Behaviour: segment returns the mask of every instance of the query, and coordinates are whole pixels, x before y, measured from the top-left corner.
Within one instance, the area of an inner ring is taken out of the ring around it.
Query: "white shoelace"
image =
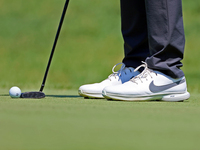
[[[131,81],[137,84],[138,84],[137,81],[138,80],[139,80],[143,83],[142,79],[146,78],[147,81],[147,77],[148,75],[152,78],[153,78],[151,74],[152,72],[156,74],[156,73],[149,69],[146,62],[142,62],[143,64],[138,67],[134,70],[136,72],[137,71],[142,67],[144,67],[144,70],[138,75],[131,79]]]
[[[117,76],[121,76],[121,75],[125,68],[125,64],[123,63],[119,63],[117,64],[112,68],[112,71],[113,73],[107,77],[109,78],[107,79],[111,80],[111,77],[115,77],[116,79]],[[122,65],[121,69],[116,72],[115,69],[118,65],[121,65],[122,64]],[[131,70],[130,69],[130,71],[131,71]],[[126,75],[126,72],[125,73]]]

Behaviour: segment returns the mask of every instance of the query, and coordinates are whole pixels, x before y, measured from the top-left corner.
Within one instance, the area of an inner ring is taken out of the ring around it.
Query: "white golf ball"
[[[11,88],[10,87],[9,94],[12,98],[19,98],[21,94],[21,92],[20,88],[19,88],[15,86]]]

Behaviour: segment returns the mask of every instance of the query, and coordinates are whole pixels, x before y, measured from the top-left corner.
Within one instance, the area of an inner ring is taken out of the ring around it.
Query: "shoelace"
[[[147,78],[148,74],[152,79],[152,75],[151,74],[152,72],[156,74],[156,73],[149,69],[146,62],[142,62],[143,64],[138,67],[134,70],[136,72],[137,71],[142,67],[144,67],[144,70],[138,75],[131,79],[131,81],[137,84],[138,84],[137,81],[138,79],[143,83],[142,79]]]
[[[116,79],[116,76],[121,76],[122,73],[125,67],[125,64],[123,63],[119,63],[117,64],[112,68],[112,71],[113,73],[107,77],[109,78],[107,79],[111,80],[111,76],[112,78],[114,76]],[[121,65],[122,64],[122,65],[121,69],[116,72],[115,73],[115,68],[119,65]]]

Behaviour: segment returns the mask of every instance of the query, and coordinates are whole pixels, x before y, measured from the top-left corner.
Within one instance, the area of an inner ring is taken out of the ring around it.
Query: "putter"
[[[32,92],[28,92],[22,93],[20,97],[23,98],[33,98],[38,99],[46,97],[44,96],[46,95],[42,92],[44,88],[46,80],[49,70],[53,56],[56,46],[59,36],[60,32],[65,16],[66,12],[69,2],[69,0],[66,0],[62,14],[59,25],[57,31],[54,42],[51,52],[49,60],[47,66],[44,76],[42,84],[39,91]]]

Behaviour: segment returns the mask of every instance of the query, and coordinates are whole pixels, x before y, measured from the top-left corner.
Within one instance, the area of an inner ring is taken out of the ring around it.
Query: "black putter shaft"
[[[54,43],[52,49],[48,63],[45,74],[43,80],[40,90],[40,92],[42,92],[44,88],[46,80],[49,70],[53,56],[56,46],[59,36],[62,25],[65,17],[66,11],[68,6],[69,0],[66,0],[64,8],[62,14],[58,28],[57,33],[55,37]]]

